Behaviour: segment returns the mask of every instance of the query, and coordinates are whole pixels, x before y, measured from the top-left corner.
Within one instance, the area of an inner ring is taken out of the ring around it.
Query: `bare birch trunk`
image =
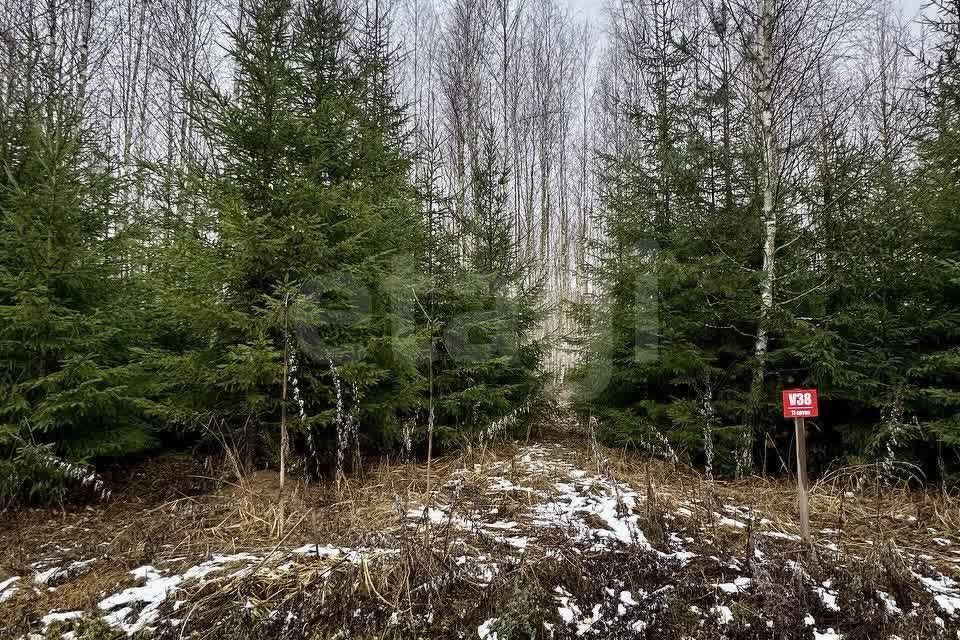
[[[713,481],[713,424],[715,416],[715,408],[713,402],[713,386],[709,373],[704,376],[704,386],[702,390],[702,398],[703,431],[704,445],[705,467],[705,476],[708,481]]]
[[[282,490],[285,484],[287,459],[289,454],[289,438],[287,420],[288,381],[289,375],[289,358],[290,354],[289,345],[288,317],[289,301],[289,293],[284,298],[283,317],[283,369],[281,415],[281,439],[280,462],[280,485]]]
[[[93,36],[92,32],[93,0],[85,0],[83,7],[82,20],[82,33],[80,47],[80,53],[78,85],[77,89],[78,101],[78,109],[82,113],[85,107],[90,70],[90,44]]]
[[[773,56],[774,0],[762,0],[758,32],[756,95],[761,138],[763,199],[762,208],[763,235],[759,317],[754,347],[755,366],[751,392],[751,405],[737,466],[738,475],[749,473],[753,465],[753,438],[758,416],[765,373],[765,362],[769,343],[768,324],[774,301],[774,292],[778,220],[776,208],[776,192],[778,184],[778,172],[776,152],[777,144],[773,113]]]
[[[59,66],[57,42],[59,24],[58,19],[59,15],[58,8],[53,0],[48,0],[45,15],[47,23],[47,36],[45,48],[46,79],[47,83],[44,96],[48,131],[53,131],[54,127],[57,108],[55,104],[59,94],[58,79],[60,75],[57,71]]]

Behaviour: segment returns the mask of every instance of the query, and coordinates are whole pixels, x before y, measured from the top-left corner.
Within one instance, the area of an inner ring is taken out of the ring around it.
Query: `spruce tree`
[[[176,232],[166,256],[164,273],[158,274],[155,332],[165,337],[154,364],[160,369],[161,393],[167,400],[168,418],[187,425],[221,419],[229,426],[261,429],[277,410],[282,364],[275,310],[269,302],[289,278],[287,264],[289,221],[288,184],[297,177],[289,150],[296,132],[292,107],[294,85],[289,62],[291,41],[289,2],[269,0],[253,5],[232,34],[231,60],[235,66],[235,89],[232,95],[210,92],[199,98],[210,120],[201,122],[219,152],[220,172],[200,185],[205,202],[190,225]]]
[[[480,434],[485,438],[506,433],[530,417],[529,410],[538,403],[546,380],[541,365],[548,343],[534,335],[542,319],[541,288],[537,282],[530,283],[527,267],[519,261],[512,225],[514,215],[507,207],[508,173],[489,124],[479,132],[480,147],[472,162],[469,214],[460,218],[455,238],[448,231],[435,234],[436,256],[442,256],[434,273],[434,320],[438,341],[434,366],[438,440],[442,443]],[[458,242],[466,249],[462,259],[456,260],[446,249]]]
[[[290,431],[293,445],[306,453],[311,472],[342,464],[345,447],[384,446],[396,437],[398,421],[419,409],[421,376],[416,366],[418,332],[409,327],[411,301],[409,264],[422,242],[402,139],[403,117],[389,89],[390,55],[370,31],[352,32],[340,4],[319,0],[296,7],[283,0],[253,2],[231,38],[236,74],[233,93],[209,91],[200,98],[213,117],[203,125],[221,154],[220,169],[203,188],[208,212],[198,227],[181,237],[188,266],[170,273],[183,281],[182,291],[202,292],[205,302],[198,308],[194,300],[181,300],[174,306],[184,314],[176,323],[190,334],[157,360],[170,382],[164,392],[172,413],[195,423],[215,417],[235,432],[256,435],[252,444],[276,450],[278,434]]]
[[[957,417],[960,404],[960,214],[960,174],[960,41],[960,4],[945,0],[934,4],[939,13],[932,23],[933,30],[939,37],[935,63],[930,77],[926,126],[920,148],[921,161],[914,196],[922,217],[921,238],[923,257],[917,268],[917,290],[914,304],[925,321],[915,347],[916,355],[907,371],[911,387],[908,399],[910,408],[919,416],[920,423],[930,431],[938,441],[952,447],[960,446],[960,422]]]
[[[0,500],[60,495],[70,482],[96,477],[76,465],[144,450],[152,441],[153,425],[147,415],[153,405],[144,399],[143,378],[136,364],[134,347],[145,343],[137,301],[138,278],[128,250],[134,228],[126,222],[123,209],[117,205],[117,183],[103,167],[108,163],[78,115],[64,105],[52,120],[27,98],[2,115],[0,142],[0,456],[4,457]]]
[[[753,219],[753,183],[744,143],[739,139],[713,133],[722,128],[733,98],[729,84],[720,79],[688,90],[672,75],[654,82],[646,90],[661,99],[630,104],[623,122],[626,142],[601,157],[602,208],[596,222],[606,232],[592,247],[599,259],[589,267],[599,287],[596,297],[575,309],[578,317],[588,328],[581,348],[587,357],[572,374],[574,406],[584,419],[596,419],[599,437],[616,445],[635,447],[670,457],[684,449],[693,461],[730,472],[736,468],[734,453],[747,419],[750,372],[750,330],[755,326],[756,310],[751,293],[757,286],[749,266],[757,259],[758,228]],[[690,62],[687,53],[668,44],[659,55],[665,55],[664,66],[679,69]]]

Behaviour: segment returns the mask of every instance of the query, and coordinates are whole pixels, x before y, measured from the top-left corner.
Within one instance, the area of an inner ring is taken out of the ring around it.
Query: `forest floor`
[[[280,490],[277,475],[262,471],[239,483],[210,487],[189,458],[170,457],[152,462],[107,503],[58,511],[30,510],[0,516],[0,638],[97,640],[130,636],[163,638],[477,638],[485,640],[532,638],[751,638],[813,640],[960,638],[960,500],[890,487],[856,490],[849,474],[815,485],[812,494],[815,554],[805,552],[796,533],[794,485],[786,480],[708,481],[689,468],[583,444],[585,439],[566,435],[525,445],[505,443],[435,460],[429,495],[425,464],[376,463],[340,483]]]

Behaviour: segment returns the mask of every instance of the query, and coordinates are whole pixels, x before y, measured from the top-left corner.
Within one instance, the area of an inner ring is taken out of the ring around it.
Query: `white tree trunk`
[[[283,317],[283,373],[281,407],[281,433],[280,456],[280,486],[282,491],[285,485],[287,461],[289,454],[289,437],[287,421],[288,381],[290,374],[290,358],[288,322],[289,294],[284,298]]]
[[[737,467],[738,474],[748,473],[753,465],[753,433],[756,411],[760,402],[765,372],[765,362],[769,343],[768,322],[774,303],[774,292],[778,219],[776,207],[776,193],[779,175],[777,160],[777,134],[774,121],[773,106],[773,56],[774,0],[761,0],[761,8],[758,33],[756,94],[761,140],[762,162],[763,206],[762,212],[763,230],[762,249],[763,257],[760,287],[760,303],[757,332],[754,347],[755,367],[751,403],[752,416],[747,421],[742,448]]]

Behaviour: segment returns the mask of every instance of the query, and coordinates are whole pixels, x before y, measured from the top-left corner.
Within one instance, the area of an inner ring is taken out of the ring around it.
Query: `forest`
[[[960,462],[957,196],[958,5],[944,1],[911,22],[897,6],[842,0],[704,1],[616,0],[597,25],[552,0],[365,3],[259,1],[224,7],[202,0],[162,3],[29,0],[5,7],[0,175],[0,407],[1,499],[8,504],[55,498],[117,460],[183,446],[235,443],[249,464],[288,468],[299,477],[339,474],[367,453],[423,453],[434,436],[441,450],[483,432],[518,427],[556,404],[559,396],[610,445],[670,452],[726,476],[785,471],[792,442],[779,412],[779,389],[805,385],[819,388],[823,410],[812,436],[814,465],[907,461],[932,480],[949,484]]]
[[[303,527],[343,537],[336,553],[301,551],[318,562],[340,557],[352,575],[325,572],[322,593],[340,577],[380,606],[357,628],[345,609],[320,620],[303,584],[267,612],[262,589],[218,633],[255,638],[414,637],[465,637],[410,595],[468,588],[458,582],[411,584],[457,565],[448,540],[441,563],[432,537],[458,526],[515,551],[547,536],[503,537],[515,520],[475,523],[492,490],[537,494],[537,474],[556,474],[570,545],[599,539],[642,547],[678,572],[690,560],[671,521],[704,511],[688,543],[727,544],[717,526],[746,535],[746,565],[763,559],[755,541],[753,507],[790,510],[797,455],[793,423],[781,416],[781,390],[817,388],[821,415],[807,422],[810,465],[827,536],[846,530],[848,509],[859,509],[870,538],[823,543],[866,555],[884,578],[821,577],[812,592],[819,608],[775,616],[753,600],[749,613],[684,592],[683,607],[711,620],[689,628],[672,606],[648,600],[643,618],[600,629],[600,609],[632,611],[633,592],[590,611],[573,585],[540,592],[514,577],[498,597],[524,613],[462,613],[482,640],[554,637],[553,621],[525,627],[548,600],[576,637],[674,637],[893,638],[892,614],[912,608],[902,637],[949,635],[960,614],[959,555],[936,565],[960,528],[956,488],[960,477],[960,0],[933,0],[921,7],[885,0],[616,0],[574,5],[546,0],[5,0],[0,10],[0,525],[20,551],[0,571],[0,604],[12,597],[25,571],[51,589],[85,571],[79,554],[58,568],[20,541],[42,518],[131,517],[124,569],[167,593],[232,563],[254,562],[252,581],[284,543],[329,544]],[[182,574],[165,574],[152,554],[171,539],[143,515],[160,498],[202,504],[203,517],[165,506],[163,529],[204,531],[238,556],[216,556]],[[365,554],[385,541],[359,536],[361,515],[390,524],[390,553],[413,554],[408,525],[425,538],[400,582],[393,568],[371,578]],[[142,610],[102,620],[129,636],[156,629],[165,602],[126,591],[99,601],[106,612],[141,597]],[[881,547],[883,513],[923,536],[908,559]],[[0,637],[31,638],[40,617],[20,601],[31,591],[19,586],[18,613],[0,613]],[[55,629],[96,598],[88,594],[63,604],[42,599],[43,629]],[[753,570],[749,577],[715,577],[721,594],[779,579]],[[890,580],[867,611],[842,589]],[[198,587],[203,610],[224,616],[220,595]],[[582,571],[606,579],[612,552]],[[530,527],[552,527],[528,499]],[[649,579],[652,569],[634,554],[630,571]],[[793,542],[791,523],[766,538]],[[241,557],[269,540],[273,555]],[[597,491],[568,493],[585,476]],[[802,622],[813,613],[842,631]],[[75,629],[62,638],[110,638]],[[168,634],[184,621],[167,611]],[[581,500],[597,508],[582,522]],[[760,636],[764,624],[787,635]],[[488,566],[467,552],[466,566]]]

